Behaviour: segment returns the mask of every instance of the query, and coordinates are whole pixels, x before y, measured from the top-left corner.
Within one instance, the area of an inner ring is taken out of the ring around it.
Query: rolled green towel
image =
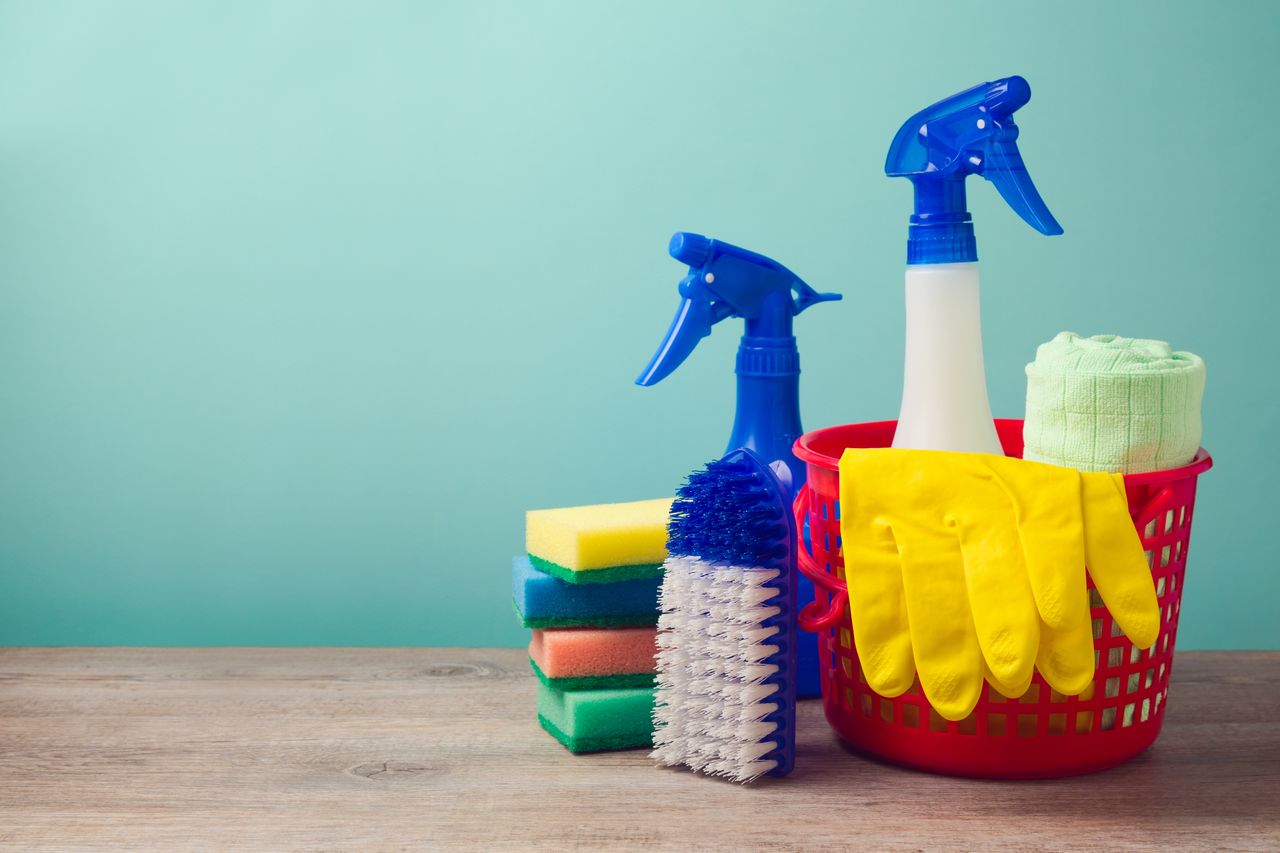
[[[1177,467],[1189,463],[1197,452],[1202,434],[1201,407],[1206,375],[1204,361],[1190,352],[1173,352],[1166,342],[1101,335],[1088,338],[1065,331],[1038,348],[1035,361],[1027,365],[1028,387],[1024,433],[1024,458],[1089,471],[1140,473]]]

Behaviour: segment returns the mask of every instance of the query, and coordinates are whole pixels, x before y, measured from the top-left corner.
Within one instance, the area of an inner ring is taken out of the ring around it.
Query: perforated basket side
[[[1090,583],[1096,667],[1095,683],[1080,696],[1068,697],[1053,691],[1037,673],[1027,693],[1013,701],[986,686],[973,714],[958,722],[946,721],[933,711],[916,683],[905,695],[889,700],[871,691],[861,673],[846,605],[831,608],[831,616],[819,639],[824,710],[830,723],[851,745],[886,760],[936,772],[1001,778],[1041,778],[1094,771],[1124,761],[1149,746],[1158,735],[1167,701],[1195,497],[1196,477],[1212,463],[1207,454],[1187,468],[1126,478],[1127,497],[1150,564],[1162,613],[1162,629],[1152,649],[1136,649],[1116,626]],[[887,446],[892,437],[892,421],[835,428],[818,442],[820,456],[807,447],[808,475],[808,493],[801,496],[808,526],[808,548],[800,554],[809,571],[826,576],[810,617],[837,603],[844,582],[839,533],[837,450],[847,446]],[[1008,453],[1020,452],[1021,421],[996,422]]]

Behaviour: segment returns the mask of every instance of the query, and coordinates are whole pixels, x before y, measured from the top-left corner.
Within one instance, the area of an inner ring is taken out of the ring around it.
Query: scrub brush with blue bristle
[[[771,469],[747,449],[733,451],[690,476],[673,503],[668,530],[668,555],[660,594],[653,758],[668,766],[685,765],[702,772],[746,783],[763,775],[784,776],[794,764],[796,641],[794,613],[796,529],[787,492]]]

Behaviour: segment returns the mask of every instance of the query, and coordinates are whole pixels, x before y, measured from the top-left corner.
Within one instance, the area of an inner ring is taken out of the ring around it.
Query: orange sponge
[[[588,628],[569,628],[534,630],[529,655],[539,675],[553,686],[566,688],[571,680],[580,687],[599,686],[617,686],[612,683],[619,676],[642,675],[648,677],[655,673],[656,629],[652,627],[602,629]]]

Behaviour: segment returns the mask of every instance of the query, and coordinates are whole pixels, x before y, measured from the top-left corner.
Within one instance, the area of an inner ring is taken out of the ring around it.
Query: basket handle
[[[797,534],[797,568],[819,588],[827,592],[830,597],[825,606],[817,599],[804,606],[797,615],[797,624],[805,631],[817,633],[831,629],[840,619],[847,608],[847,587],[845,583],[822,570],[803,543],[804,522],[809,513],[811,501],[811,489],[807,483],[799,492],[793,505]]]
[[[1168,506],[1175,497],[1172,489],[1166,486],[1160,489],[1140,510],[1133,518],[1135,524],[1140,531],[1165,512]]]

